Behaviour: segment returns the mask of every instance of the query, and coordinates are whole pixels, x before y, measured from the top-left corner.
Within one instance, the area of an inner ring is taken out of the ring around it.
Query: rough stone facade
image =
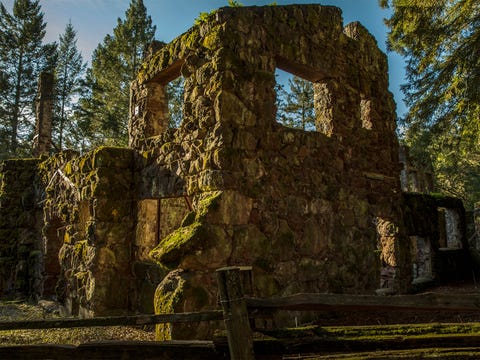
[[[41,294],[42,280],[41,268],[42,264],[42,248],[40,240],[41,222],[41,208],[37,203],[37,190],[35,186],[37,174],[38,159],[4,160],[0,167],[0,291],[0,295],[8,294],[13,297],[20,296],[26,296],[36,298]]]
[[[43,210],[44,216],[43,242],[47,250],[52,249],[52,254],[58,254],[59,267],[45,267],[46,281],[50,277],[56,278],[56,294],[65,306],[68,313],[88,317],[97,315],[121,313],[131,307],[133,288],[132,252],[134,221],[132,215],[134,204],[132,181],[133,177],[132,166],[133,153],[130,149],[112,148],[101,148],[80,157],[70,153],[61,153],[41,163],[39,170],[45,190]]]
[[[87,317],[133,311],[162,313],[217,308],[215,269],[231,265],[242,265],[249,294],[264,297],[304,292],[371,293],[381,287],[383,292],[406,292],[411,284],[412,271],[423,274],[440,261],[424,244],[431,243],[434,250],[441,248],[438,218],[423,232],[422,223],[413,223],[416,213],[443,207],[402,196],[400,180],[399,148],[395,132],[395,106],[388,88],[387,60],[371,35],[357,22],[344,27],[339,8],[315,5],[221,8],[169,44],[151,51],[131,89],[130,149],[101,148],[80,156],[67,150],[49,158],[6,161],[1,169],[0,218],[0,292],[29,294],[31,287],[23,283],[27,279],[40,283],[34,287],[36,296],[55,295],[63,302],[68,313]],[[276,67],[313,82],[317,131],[309,132],[287,128],[276,122],[275,85]],[[184,76],[183,121],[178,128],[170,128],[166,85],[179,76]],[[158,326],[158,338],[204,337],[211,329],[202,324],[187,326]]]
[[[433,283],[440,283],[453,280],[466,279],[472,277],[472,271],[475,267],[474,260],[469,251],[469,246],[466,235],[466,219],[465,210],[461,201],[455,198],[444,196],[415,193],[404,193],[404,215],[405,222],[412,247],[411,257],[413,261],[412,265],[414,290]]]
[[[428,166],[419,166],[414,163],[409,155],[409,148],[406,146],[400,146],[399,159],[402,166],[400,177],[402,191],[407,192],[429,193],[434,191],[433,170],[432,165],[428,163]]]
[[[382,266],[391,270],[392,276],[383,284],[397,291],[405,291],[410,281],[409,243],[403,226],[397,140],[395,133],[395,106],[388,90],[387,62],[372,36],[357,22],[343,27],[340,9],[325,6],[304,5],[298,6],[246,7],[238,9],[223,8],[151,56],[145,63],[132,87],[130,143],[143,157],[137,171],[142,179],[138,193],[147,198],[186,196],[191,199],[193,210],[177,230],[162,239],[150,255],[166,268],[203,275],[203,284],[212,283],[212,272],[221,265],[252,265],[255,295],[262,296],[289,294],[301,291],[319,291],[365,293],[379,288]],[[283,127],[276,122],[275,91],[275,71],[276,67],[314,82],[317,132],[306,132]],[[169,129],[165,85],[180,75],[185,79],[183,121],[178,129]],[[159,308],[168,303],[170,294],[157,294]],[[207,303],[214,307],[217,298],[211,297]]]

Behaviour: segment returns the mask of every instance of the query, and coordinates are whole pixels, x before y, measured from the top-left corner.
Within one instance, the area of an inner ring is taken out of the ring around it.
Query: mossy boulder
[[[178,269],[171,272],[164,278],[155,291],[154,305],[155,309],[155,314],[167,314],[183,312],[189,312],[215,308],[216,301],[216,297],[206,285],[212,281],[212,275],[197,272],[193,273],[182,269]],[[156,327],[156,338],[160,341],[175,339],[206,339],[210,337],[212,329],[207,322],[198,322],[200,323],[176,324],[158,324]]]

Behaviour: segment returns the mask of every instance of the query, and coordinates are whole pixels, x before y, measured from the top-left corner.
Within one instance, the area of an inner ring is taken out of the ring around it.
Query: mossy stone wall
[[[44,205],[44,244],[55,243],[59,250],[57,254],[46,254],[50,256],[57,256],[60,266],[56,291],[59,300],[65,304],[68,313],[85,317],[116,314],[131,310],[135,295],[133,279],[133,261],[134,219],[133,170],[133,153],[130,149],[102,147],[83,156],[61,153],[40,164],[40,171],[42,182],[46,187]],[[60,226],[56,231],[50,228]]]
[[[387,58],[378,48],[375,40],[359,22],[343,26],[340,8],[310,4],[260,7],[221,8],[151,56],[143,65],[133,86],[130,125],[130,145],[140,153],[136,163],[140,176],[138,193],[149,199],[183,194],[191,198],[194,211],[179,229],[162,239],[152,254],[157,261],[173,270],[213,272],[219,265],[249,265],[253,267],[255,293],[259,296],[283,295],[304,291],[367,293],[379,288],[381,268],[393,269],[392,281],[385,283],[392,291],[405,292],[411,280],[409,241],[403,223],[394,102],[388,87]],[[317,132],[307,132],[286,128],[275,122],[275,71],[277,67],[314,82]],[[180,74],[185,80],[183,121],[178,129],[165,129],[164,114],[157,115],[165,100],[156,94]],[[216,207],[205,206],[207,198],[216,198]],[[210,297],[207,306],[213,306],[216,300]]]
[[[437,194],[403,193],[404,205],[404,218],[408,234],[411,238],[420,237],[427,240],[431,247],[432,275],[432,279],[437,283],[441,283],[454,280],[467,279],[471,278],[474,267],[472,255],[469,250],[470,246],[466,234],[466,218],[464,206],[460,199]],[[447,226],[445,216],[445,208],[457,214],[458,223],[455,224],[456,229],[452,229]],[[453,230],[460,235],[460,245],[453,248],[449,248],[447,238]],[[412,253],[410,257],[415,258],[416,254]]]
[[[37,196],[39,191],[36,187],[38,159],[13,159],[3,161],[0,166],[0,296],[27,298],[37,299],[42,293],[42,251],[40,229],[41,211]]]

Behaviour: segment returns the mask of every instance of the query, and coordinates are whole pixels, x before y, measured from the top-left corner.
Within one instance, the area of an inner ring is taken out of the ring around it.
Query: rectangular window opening
[[[166,86],[166,96],[168,104],[168,128],[175,129],[179,128],[183,120],[183,114],[184,92],[184,80],[183,76],[180,76],[175,79],[169,82]]]
[[[277,68],[275,74],[276,83],[275,87],[276,95],[276,105],[277,109],[276,118],[277,122],[284,126],[305,131],[316,131],[316,116],[314,104],[314,84],[307,80]]]

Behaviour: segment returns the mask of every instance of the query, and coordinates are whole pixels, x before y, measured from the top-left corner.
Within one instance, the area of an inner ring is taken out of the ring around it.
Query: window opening
[[[179,128],[182,122],[183,118],[184,87],[184,80],[183,76],[180,76],[175,79],[169,82],[166,87],[167,100],[168,104],[168,127],[174,129]]]
[[[373,126],[372,119],[371,113],[372,115],[372,104],[370,99],[361,99],[360,104],[360,112],[361,118],[362,128],[369,130],[372,130]]]
[[[432,249],[431,244],[429,239],[418,236],[411,236],[410,238],[412,243],[413,267],[413,279],[421,279],[425,280],[433,278],[432,253]]]
[[[61,248],[64,242],[65,232],[65,223],[58,217],[53,217],[45,228],[43,234],[43,253],[44,257],[43,262],[44,267],[43,272],[43,296],[51,296],[55,295],[55,288],[61,272],[61,267],[58,256]]]
[[[443,216],[443,221],[439,221],[441,228],[439,229],[440,233],[440,240],[441,244],[445,245],[446,243],[446,248],[451,249],[460,249],[463,247],[461,241],[462,235],[460,227],[460,218],[459,214],[456,210],[448,208],[439,208],[438,211],[440,216]],[[442,237],[445,239],[442,241]],[[443,236],[442,231],[444,234]]]
[[[275,73],[276,83],[275,89],[276,93],[276,103],[277,111],[276,118],[277,122],[287,127],[299,129],[306,131],[316,131],[316,117],[314,105],[314,84],[303,78],[277,68]]]

